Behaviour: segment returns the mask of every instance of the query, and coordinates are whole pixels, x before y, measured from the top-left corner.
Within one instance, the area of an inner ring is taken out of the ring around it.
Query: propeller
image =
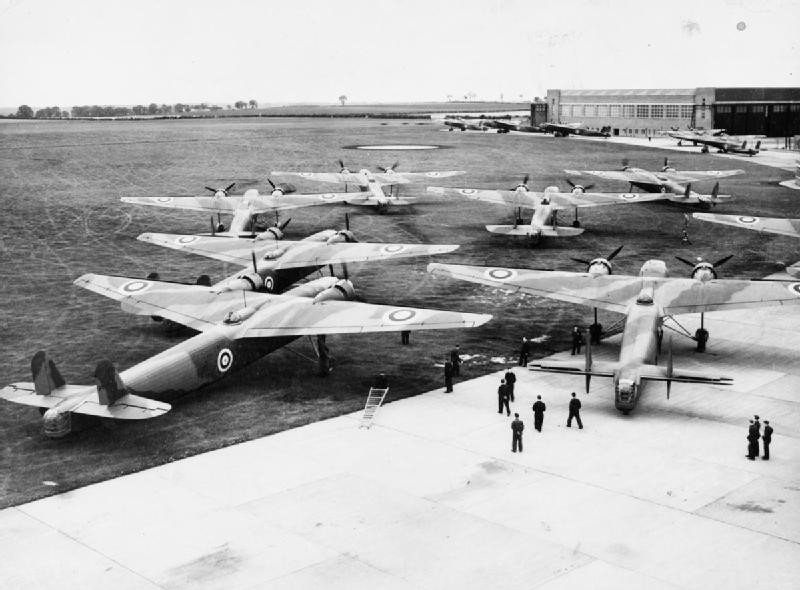
[[[617,256],[622,249],[623,249],[624,245],[622,245],[617,248],[609,255],[605,259],[606,261],[610,261]],[[593,261],[586,260],[573,257],[570,257],[570,259],[576,262],[589,265],[592,264]]]
[[[254,272],[256,273],[258,272],[257,267],[256,255],[254,251],[251,251],[251,256],[253,267]]]
[[[697,257],[696,261],[690,261],[686,259],[679,256],[675,256],[676,259],[690,266],[694,266],[701,263],[705,262],[702,257]],[[735,255],[731,254],[724,257],[710,264],[715,268],[720,266],[724,264],[731,259]]]
[[[521,183],[516,186],[511,190],[516,190],[520,188],[524,188],[526,192],[528,189],[529,174],[526,173]]]
[[[582,185],[574,183],[571,179],[567,178],[566,181],[571,187],[573,189],[578,189],[582,192],[590,191],[595,185],[594,183],[586,185]]]
[[[225,197],[229,196],[229,191],[236,185],[236,181],[224,188],[214,188],[207,186],[203,187],[207,190],[215,194],[221,191]]]
[[[605,258],[599,257],[592,260],[588,260],[574,257],[570,257],[571,260],[588,266],[586,272],[594,276],[602,274],[608,275],[612,274],[612,266],[610,263],[619,253],[623,249],[624,245],[621,245]]]
[[[725,263],[733,257],[733,255],[729,255],[720,259],[713,263],[706,261],[701,257],[697,257],[695,263],[684,258],[677,256],[674,257],[683,263],[693,267],[690,277],[704,282],[705,281],[718,278],[716,268]]]
[[[345,165],[342,159],[338,159],[337,162],[339,164],[340,168],[340,173],[349,173],[350,171]]]
[[[391,166],[387,168],[379,166],[376,168],[382,172],[386,173],[390,172],[394,172],[397,167],[398,167],[400,163],[399,161],[395,161]]]

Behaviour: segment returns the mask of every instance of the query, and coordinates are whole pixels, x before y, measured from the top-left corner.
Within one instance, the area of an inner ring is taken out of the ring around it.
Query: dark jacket
[[[533,405],[532,408],[534,413],[537,414],[542,414],[544,413],[546,409],[546,405],[541,400],[537,400]]]
[[[506,384],[501,384],[498,388],[498,395],[501,399],[509,397],[509,393]]]
[[[581,404],[580,400],[576,398],[572,398],[569,403],[569,409],[570,413],[576,413],[580,410],[581,406]]]
[[[445,363],[444,368],[444,372],[445,378],[451,378],[453,373],[453,368],[452,363],[448,361],[448,362]]]
[[[767,444],[771,443],[771,439],[773,431],[773,429],[771,426],[767,425],[764,429],[763,438],[763,442]]]
[[[517,419],[515,419],[511,424],[511,428],[514,433],[516,433],[521,434],[524,429],[524,424],[521,420]]]
[[[516,380],[516,377],[514,373],[510,371],[508,371],[505,375],[505,379],[507,384],[511,384],[511,385],[515,384]]]
[[[459,355],[459,351],[455,349],[453,349],[450,353],[450,359],[454,366],[455,365],[459,365],[461,364],[461,360]]]

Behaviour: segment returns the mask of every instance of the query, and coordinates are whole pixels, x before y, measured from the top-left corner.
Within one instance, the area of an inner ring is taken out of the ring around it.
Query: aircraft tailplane
[[[107,360],[103,360],[98,363],[94,376],[96,382],[99,402],[102,405],[109,406],[126,394],[125,387],[113,363]]]
[[[45,351],[38,351],[31,360],[31,368],[36,394],[44,396],[50,395],[53,390],[64,386],[66,383],[55,365]]]

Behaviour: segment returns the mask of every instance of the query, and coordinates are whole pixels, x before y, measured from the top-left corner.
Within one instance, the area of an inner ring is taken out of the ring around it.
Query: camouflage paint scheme
[[[743,228],[754,231],[783,235],[793,237],[800,237],[800,219],[759,217],[747,215],[729,215],[702,213],[693,213],[692,217],[703,221]]]
[[[627,276],[440,264],[430,263],[427,270],[434,274],[496,287],[508,292],[518,292],[545,297],[625,314],[626,322],[618,361],[593,363],[591,357],[591,346],[586,346],[586,361],[544,362],[532,363],[534,370],[587,375],[587,380],[592,375],[614,378],[615,406],[626,413],[634,409],[642,390],[643,380],[702,382],[726,383],[726,377],[672,370],[670,353],[667,367],[656,366],[662,322],[665,317],[681,314],[723,310],[800,304],[800,283],[739,280],[718,280],[709,273],[696,275],[703,278],[668,278],[666,266],[661,260],[650,260],[643,265],[639,276]]]

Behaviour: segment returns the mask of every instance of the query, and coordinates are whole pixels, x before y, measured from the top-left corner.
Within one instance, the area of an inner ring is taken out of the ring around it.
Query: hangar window
[[[611,105],[609,105],[609,116],[612,117],[619,117],[621,114],[621,105],[615,104]]]
[[[597,116],[600,117],[608,117],[609,115],[609,105],[597,105]]]
[[[790,112],[800,112],[800,104],[792,104],[789,106]]]
[[[632,105],[625,104],[627,105],[623,105],[623,116],[629,118],[633,118],[635,115],[635,111],[636,105]]]
[[[747,112],[747,106],[745,105],[740,105],[735,107],[735,113],[744,114]]]
[[[636,105],[636,117],[639,118],[647,118],[649,115],[649,105],[644,105],[638,104],[640,105]]]
[[[752,105],[751,108],[751,112],[756,113],[762,113],[766,110],[764,105]],[[778,106],[782,106],[780,105],[776,105],[776,107]]]
[[[693,113],[693,105],[680,105],[680,117],[683,118],[691,118],[691,117]]]
[[[773,112],[776,113],[782,112],[786,112],[786,105],[774,105],[773,108]],[[755,109],[754,112],[756,112]]]
[[[670,104],[665,106],[666,117],[671,118],[678,118],[679,114],[679,106],[675,104]]]
[[[651,118],[663,118],[664,114],[664,105],[651,105],[650,114]]]
[[[719,113],[731,113],[731,107],[726,105],[721,105],[716,107],[716,112]]]
[[[586,105],[585,110],[585,116],[590,117],[597,117],[598,105],[593,104],[591,105]]]

